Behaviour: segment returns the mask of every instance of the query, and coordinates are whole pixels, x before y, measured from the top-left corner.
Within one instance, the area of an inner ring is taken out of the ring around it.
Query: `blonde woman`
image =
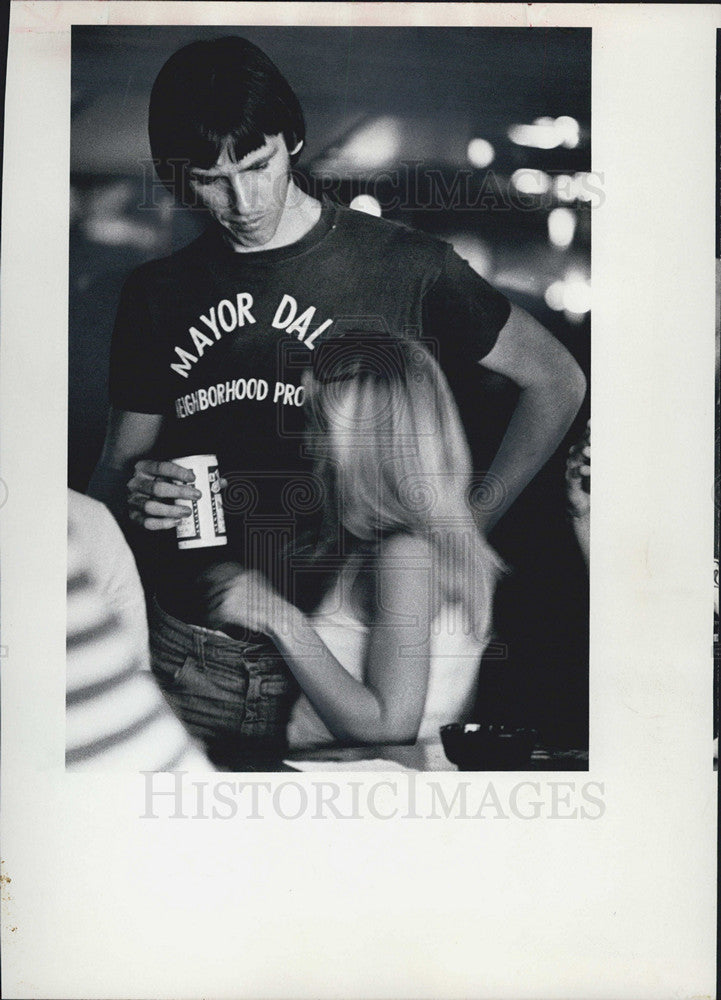
[[[239,626],[267,634],[282,654],[303,692],[292,712],[287,734],[290,747],[316,746],[331,742],[358,744],[413,741],[420,737],[437,737],[440,724],[467,718],[475,700],[480,658],[489,633],[494,585],[501,563],[476,528],[469,503],[472,463],[455,404],[438,364],[419,343],[392,338],[342,340],[330,344],[306,380],[307,439],[325,488],[324,519],[310,564],[332,568],[323,597],[310,616],[279,596],[262,575],[227,564],[214,570],[207,597],[208,623],[217,627]]]

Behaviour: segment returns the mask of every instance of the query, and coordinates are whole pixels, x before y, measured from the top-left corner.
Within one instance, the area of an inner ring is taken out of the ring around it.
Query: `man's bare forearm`
[[[128,522],[127,497],[127,483],[132,474],[133,463],[129,462],[122,466],[111,465],[101,460],[96,466],[91,476],[86,493],[105,504],[121,526],[126,526]]]
[[[585,395],[585,378],[574,362],[567,370],[553,378],[521,389],[516,407],[497,453],[487,473],[488,490],[484,491],[488,499],[483,510],[478,511],[479,525],[485,532],[489,532],[554,453],[568,430],[581,405]]]
[[[128,523],[128,483],[133,474],[136,461],[150,452],[155,444],[161,429],[162,417],[158,415],[128,412],[112,408],[109,415],[107,431],[102,453],[91,477],[87,493],[105,504],[111,511],[122,528],[126,530]]]

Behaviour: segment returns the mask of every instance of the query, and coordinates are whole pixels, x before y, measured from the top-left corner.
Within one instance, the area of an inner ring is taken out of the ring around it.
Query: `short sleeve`
[[[423,306],[424,335],[437,338],[456,355],[474,361],[479,361],[491,351],[510,314],[510,302],[475,271],[449,246],[441,272],[425,294]]]
[[[159,414],[164,412],[167,406],[168,380],[163,363],[163,345],[160,332],[153,324],[147,296],[138,272],[133,272],[125,282],[121,295],[112,336],[110,356],[109,385],[110,402],[115,408],[135,412]]]

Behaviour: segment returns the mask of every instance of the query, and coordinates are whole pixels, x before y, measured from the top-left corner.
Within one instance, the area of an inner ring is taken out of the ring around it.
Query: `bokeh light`
[[[552,149],[562,146],[570,149],[578,147],[580,139],[580,132],[579,123],[573,118],[569,116],[562,116],[555,118],[545,116],[535,119],[532,125],[518,124],[511,125],[507,132],[509,139],[517,145],[542,149]]]
[[[468,159],[472,166],[478,169],[483,169],[489,166],[493,162],[495,155],[495,150],[491,143],[481,138],[474,138],[468,143],[467,153]]]
[[[351,200],[349,207],[354,210],[378,217],[382,216],[382,211],[380,203],[373,196],[366,194],[360,194]]]
[[[522,168],[515,171],[511,177],[511,182],[520,193],[532,195],[542,195],[548,192],[551,186],[551,178],[544,171],[528,168]]]
[[[356,130],[342,147],[338,156],[338,161],[351,163],[357,169],[375,169],[389,165],[394,159],[400,148],[401,138],[401,129],[397,119],[389,116],[382,116],[365,123]]]
[[[568,248],[573,241],[576,229],[577,219],[575,212],[568,208],[559,207],[553,209],[548,215],[548,232],[549,240],[553,246],[562,249]]]

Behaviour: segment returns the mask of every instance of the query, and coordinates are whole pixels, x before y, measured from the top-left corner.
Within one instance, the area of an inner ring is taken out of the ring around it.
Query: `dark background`
[[[110,336],[121,284],[132,268],[188,242],[203,228],[200,214],[176,208],[154,178],[146,134],[148,95],[157,72],[170,54],[190,40],[242,33],[266,51],[296,89],[307,120],[307,140],[298,168],[299,183],[347,204],[358,194],[371,193],[385,216],[445,238],[490,282],[533,314],[567,346],[590,377],[590,227],[592,208],[602,196],[598,182],[582,183],[591,165],[590,124],[591,32],[587,29],[415,28],[352,28],[73,27],[71,164],[69,367],[69,486],[84,491],[102,445],[107,411],[107,372]],[[549,744],[584,747],[588,738],[588,578],[565,512],[564,466],[568,447],[581,437],[589,411],[587,400],[561,448],[497,528],[491,540],[513,569],[499,591],[495,616],[498,635],[484,662],[479,714],[488,720],[533,724]],[[473,372],[457,401],[469,431],[477,470],[486,468],[514,404],[514,391],[503,379]],[[515,144],[509,137],[509,127],[567,116],[578,122],[578,142],[551,148]],[[575,232],[568,246],[550,239],[549,213],[561,207]],[[495,156],[485,169],[472,166],[466,152],[473,137],[491,143]],[[535,194],[517,185],[530,177],[538,183]],[[564,178],[579,178],[573,196]],[[516,180],[518,170],[542,171]]]

